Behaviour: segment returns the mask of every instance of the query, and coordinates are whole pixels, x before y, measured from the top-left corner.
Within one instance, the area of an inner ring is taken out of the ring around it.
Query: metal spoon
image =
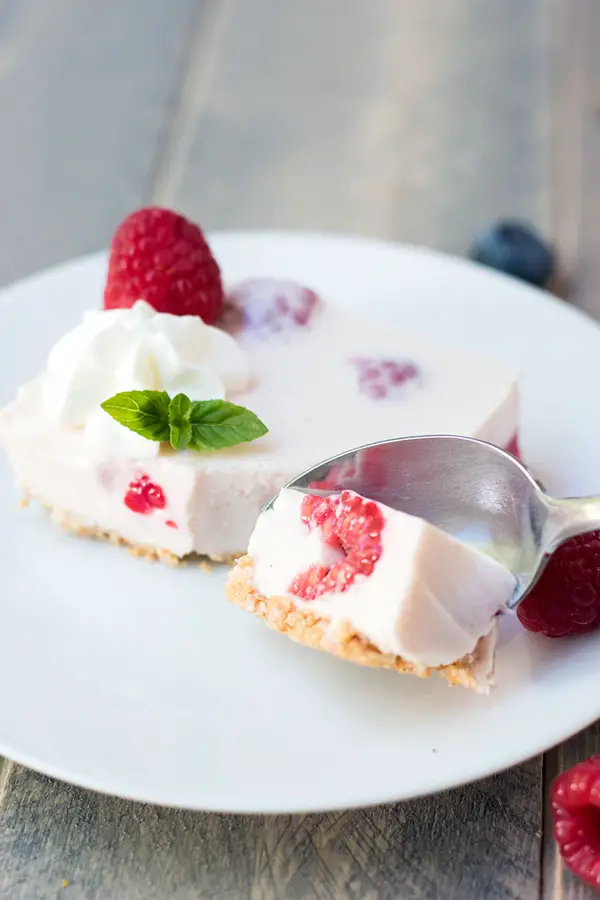
[[[322,462],[293,479],[285,487],[312,494],[328,495],[349,489],[394,508],[422,518],[457,538],[475,545],[507,567],[516,576],[517,586],[509,607],[514,610],[537,581],[551,553],[568,538],[600,528],[600,497],[557,499],[548,496],[523,465],[507,452],[482,441],[454,436],[437,435],[404,438],[362,446]]]

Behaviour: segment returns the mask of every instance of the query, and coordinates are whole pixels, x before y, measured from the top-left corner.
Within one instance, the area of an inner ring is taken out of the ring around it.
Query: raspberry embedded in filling
[[[164,492],[160,486],[151,482],[149,476],[145,474],[131,482],[124,498],[125,505],[132,511],[146,516],[156,509],[164,509],[167,504]]]
[[[350,361],[356,366],[359,391],[372,399],[395,399],[400,396],[408,383],[418,381],[420,374],[418,367],[411,361],[380,358],[356,357]]]
[[[381,535],[385,522],[382,512],[375,502],[366,500],[350,491],[343,491],[340,495],[324,498],[308,496],[303,499],[301,510],[302,519],[309,529],[320,528],[324,542],[340,555],[332,565],[314,564],[294,578],[289,589],[291,593],[305,600],[310,601],[327,592],[343,592],[352,584],[357,575],[370,576],[382,552]]]
[[[252,332],[262,337],[287,331],[297,330],[308,325],[320,302],[314,291],[293,282],[271,279],[251,279],[235,287],[228,295],[220,326],[231,333]]]

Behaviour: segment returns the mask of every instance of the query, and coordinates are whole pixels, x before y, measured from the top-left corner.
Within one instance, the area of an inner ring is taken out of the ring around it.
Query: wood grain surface
[[[600,237],[600,183],[597,173],[600,156],[600,57],[598,50],[600,35],[600,5],[592,0],[559,0],[554,4],[553,55],[553,103],[551,191],[551,232],[561,257],[563,291],[570,301],[600,320],[600,259],[597,248]],[[598,892],[581,882],[565,870],[553,840],[550,813],[546,802],[544,807],[541,899],[546,900],[591,900],[598,897]],[[544,796],[546,800],[551,782],[558,773],[600,751],[600,727],[596,725],[544,756]]]
[[[3,213],[2,240],[0,244],[0,283],[54,263],[105,246],[112,230],[127,211],[150,199],[171,126],[173,109],[188,63],[190,30],[198,29],[205,7],[194,0],[177,0],[173,4],[155,0],[127,0],[103,3],[92,0],[0,0],[0,195]]]
[[[600,8],[591,0],[323,0],[284,3],[280,0],[108,0],[0,0],[0,192],[4,213],[0,260],[0,283],[105,244],[115,224],[129,210],[148,201],[177,205],[211,228],[300,227],[374,234],[464,253],[477,227],[502,214],[524,216],[557,240],[566,264],[572,300],[599,316],[600,268],[596,260],[597,213],[598,99]],[[600,731],[591,729],[553,753],[478,784],[410,803],[320,816],[241,817],[171,811],[103,797],[53,781],[5,761],[0,769],[0,900],[145,900],[354,898],[358,900],[583,900],[594,895],[562,871],[549,830],[543,792],[556,771],[600,747]]]
[[[158,188],[161,202],[175,203],[213,228],[284,227],[346,231],[390,237],[464,253],[476,230],[500,214],[521,215],[546,229],[549,217],[550,133],[550,3],[546,0],[505,0],[497,4],[475,0],[326,0],[281,3],[276,0],[230,0],[221,6],[221,21],[217,30],[218,51],[210,68],[210,86],[195,81],[196,102],[190,101],[184,160],[176,159],[171,179],[164,178]]]
[[[144,806],[91,794],[14,766],[5,784],[0,821],[0,896],[16,900],[55,900],[64,878],[70,882],[63,900],[145,900],[213,898],[224,900],[270,900],[274,898],[350,898],[396,900],[491,898],[537,900],[541,837],[541,765],[537,761],[471,787],[400,805],[326,815],[251,817],[188,813]]]

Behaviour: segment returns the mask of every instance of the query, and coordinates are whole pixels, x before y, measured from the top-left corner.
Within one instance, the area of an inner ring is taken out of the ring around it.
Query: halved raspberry
[[[322,529],[324,541],[331,546],[341,549],[341,545],[335,530],[337,503],[332,502],[333,499],[338,500],[338,498],[324,498],[317,496],[305,496],[302,502],[301,509],[301,515],[302,521],[312,529],[318,527]]]
[[[132,511],[144,515],[148,515],[155,509],[164,509],[167,504],[165,495],[163,490],[160,486],[151,482],[149,476],[145,474],[131,482],[124,498],[125,505]]]
[[[319,303],[319,299],[314,291],[293,282],[274,279],[253,279],[243,282],[231,290],[227,297],[224,313],[220,322],[221,327],[230,332],[250,331],[261,337],[267,337],[273,334],[295,330],[308,325]]]
[[[322,527],[329,520],[334,518],[339,499],[338,497],[324,497],[308,495],[303,498],[301,509],[301,519],[309,528]]]
[[[305,600],[312,600],[326,592],[345,591],[359,575],[367,576],[371,574],[382,552],[381,535],[385,521],[379,506],[373,501],[367,500],[350,491],[343,491],[340,495],[324,498],[307,496],[303,501],[301,512],[302,518],[309,528],[322,528],[324,538],[329,545],[339,547],[346,556],[329,567],[322,565],[314,565],[294,578],[290,588],[291,593]]]
[[[570,539],[554,553],[536,585],[520,605],[517,612],[520,621],[527,630],[540,633],[553,638],[574,635],[592,631],[600,626],[600,531]]]
[[[395,398],[400,396],[407,383],[416,381],[419,377],[419,371],[416,365],[410,361],[381,358],[358,357],[351,360],[357,369],[359,391],[374,399]]]
[[[550,799],[554,825],[554,835],[565,863],[575,874],[595,887],[600,889],[600,756],[594,756],[558,776],[551,786]]]

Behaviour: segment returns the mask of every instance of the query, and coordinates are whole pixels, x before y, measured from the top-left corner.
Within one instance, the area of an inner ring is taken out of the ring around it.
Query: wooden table
[[[208,228],[289,227],[358,232],[416,242],[464,254],[475,229],[501,214],[528,218],[557,242],[565,267],[569,299],[600,317],[600,180],[597,176],[600,156],[600,1],[589,0],[127,0],[0,0],[0,195],[1,203],[0,280],[5,282],[52,263],[104,246],[123,214],[150,201],[180,207]],[[403,900],[581,900],[595,895],[563,871],[553,846],[544,799],[555,772],[599,749],[600,733],[595,727],[542,758],[472,786],[420,801],[342,814],[246,818],[170,811],[106,798],[55,782],[5,761],[0,772],[0,899],[5,900],[143,900],[356,898]]]

